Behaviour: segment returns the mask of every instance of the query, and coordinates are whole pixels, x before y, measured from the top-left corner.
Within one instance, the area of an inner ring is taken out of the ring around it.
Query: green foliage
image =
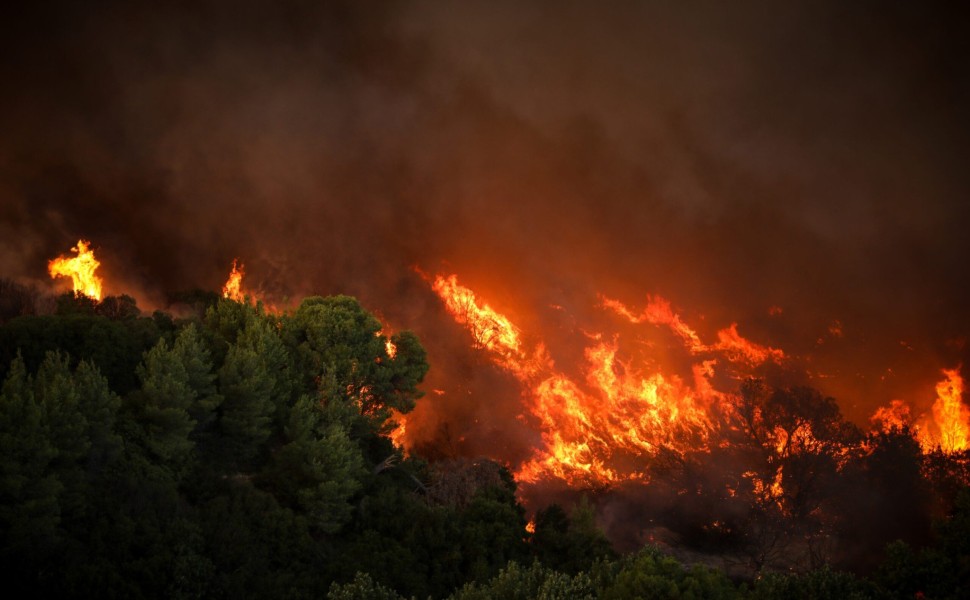
[[[582,573],[572,576],[553,570],[536,562],[526,569],[515,562],[511,562],[494,577],[480,584],[468,584],[449,597],[452,600],[581,600],[597,598],[595,588],[588,574]]]
[[[722,572],[700,566],[686,568],[673,558],[665,555],[653,548],[647,547],[636,554],[625,558],[621,563],[621,567],[612,582],[601,591],[600,597],[605,600],[612,599],[640,598],[649,599],[731,599],[740,597],[739,591]]]
[[[602,531],[596,526],[594,510],[587,497],[583,496],[569,515],[558,505],[554,504],[537,511],[535,518],[535,529],[532,539],[532,547],[536,558],[549,567],[569,573],[577,573],[589,569],[597,559],[614,557],[611,546]]]
[[[403,597],[392,590],[373,581],[369,575],[365,573],[357,572],[353,581],[342,585],[334,582],[331,586],[327,595],[328,600],[403,600]]]
[[[209,595],[235,598],[310,597],[326,587],[328,573],[321,568],[325,558],[321,547],[313,541],[306,517],[280,506],[272,496],[255,488],[247,481],[234,481],[224,492],[201,507],[199,518],[205,544],[205,555],[211,560],[214,572],[211,576]]]
[[[108,379],[111,389],[122,396],[139,386],[136,370],[144,352],[156,344],[170,323],[154,318],[135,318],[113,319],[91,312],[60,316],[26,316],[15,318],[0,326],[0,376],[5,376],[6,368],[18,354],[22,356],[28,370],[34,373],[49,351],[62,351],[76,361],[88,360]]]
[[[349,519],[352,509],[348,501],[361,486],[361,479],[364,475],[363,460],[359,449],[349,437],[346,430],[338,423],[328,422],[320,403],[304,394],[292,410],[286,433],[289,442],[280,449],[272,474],[273,486],[287,505],[302,510],[315,528],[325,532],[334,532]]]
[[[389,357],[386,337],[379,335],[383,327],[378,320],[364,310],[355,299],[343,295],[329,298],[312,297],[304,300],[294,314],[285,316],[282,321],[282,339],[291,352],[301,388],[304,392],[323,390],[333,392],[359,406],[359,412],[373,421],[375,428],[380,428],[393,410],[409,412],[420,394],[416,387],[427,371],[426,356],[415,336],[407,331],[393,337],[397,349],[395,358]]]
[[[828,566],[808,573],[789,575],[774,573],[767,574],[756,581],[749,597],[755,600],[782,600],[793,599],[816,600],[864,600],[878,597],[876,588],[870,583],[847,573],[832,571]]]
[[[32,378],[27,375],[23,359],[18,358],[13,361],[0,393],[0,506],[0,539],[4,540],[2,559],[16,564],[53,545],[60,516],[58,497],[64,487],[51,469],[51,464],[57,457],[58,451],[50,437],[50,425],[43,401],[36,397]]]
[[[164,338],[145,354],[143,364],[138,367],[137,372],[142,384],[138,393],[134,394],[132,404],[136,413],[139,426],[143,429],[142,442],[146,450],[161,464],[180,474],[189,467],[195,442],[191,435],[200,422],[205,423],[222,399],[215,392],[211,361],[193,324],[181,329],[171,349]]]

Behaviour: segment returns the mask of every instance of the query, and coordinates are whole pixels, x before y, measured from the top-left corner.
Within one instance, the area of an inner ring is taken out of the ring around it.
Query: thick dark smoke
[[[595,304],[597,291],[636,305],[648,293],[659,293],[712,331],[736,320],[747,336],[807,360],[814,384],[840,399],[847,415],[862,423],[875,406],[897,397],[928,407],[939,368],[963,362],[970,330],[968,133],[968,31],[957,15],[909,2],[708,3],[197,1],[33,4],[3,16],[0,37],[0,273],[20,279],[46,280],[46,262],[82,237],[94,240],[111,293],[133,293],[144,307],[164,306],[167,293],[196,287],[219,288],[234,256],[246,262],[250,283],[279,297],[350,292],[398,328],[414,328],[429,347],[433,369],[428,388],[449,386],[444,396],[429,393],[440,433],[460,452],[496,452],[494,439],[503,439],[507,458],[526,456],[535,436],[520,421],[517,387],[478,361],[416,271],[450,270],[524,325],[542,325],[552,304],[579,319]]]

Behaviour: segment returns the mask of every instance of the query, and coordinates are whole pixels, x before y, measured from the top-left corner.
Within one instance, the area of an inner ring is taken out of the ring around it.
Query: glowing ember
[[[245,295],[242,290],[242,279],[244,275],[244,266],[236,259],[234,258],[229,276],[223,288],[223,297],[239,302],[245,302]]]
[[[76,246],[71,249],[78,255],[70,258],[63,256],[50,261],[48,267],[51,278],[62,277],[70,277],[72,280],[74,292],[83,294],[96,300],[102,299],[102,280],[95,273],[100,264],[95,258],[93,252],[90,248],[90,242],[83,240],[79,240]]]

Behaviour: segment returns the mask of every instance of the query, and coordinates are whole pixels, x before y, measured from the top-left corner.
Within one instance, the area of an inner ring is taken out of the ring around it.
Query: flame
[[[530,534],[534,534],[536,525],[534,519],[530,519],[527,523],[525,527],[525,530]]]
[[[537,419],[542,445],[515,471],[517,481],[534,482],[543,478],[557,478],[576,485],[600,484],[646,479],[645,464],[662,448],[681,450],[703,448],[715,426],[707,411],[723,397],[709,383],[716,360],[704,360],[693,368],[694,388],[674,375],[643,369],[619,358],[617,341],[603,341],[601,336],[591,336],[593,342],[584,352],[583,378],[573,378],[558,369],[541,342],[530,345],[523,341],[522,332],[510,319],[479,299],[473,291],[459,284],[455,275],[436,277],[432,286],[456,321],[466,326],[476,347],[487,350],[493,361],[516,377],[522,385],[527,410]],[[706,347],[695,332],[674,313],[666,299],[651,297],[642,315],[635,314],[617,301],[602,299],[603,306],[636,323],[666,324],[694,352]]]
[[[62,256],[49,261],[48,268],[51,277],[70,277],[72,280],[74,292],[85,295],[96,300],[102,300],[102,279],[94,273],[101,264],[96,259],[88,241],[79,240],[76,246],[71,249],[77,256],[69,258]]]
[[[733,323],[727,328],[718,331],[718,342],[713,348],[726,352],[736,360],[745,361],[753,365],[761,364],[770,360],[779,363],[785,358],[784,352],[779,349],[763,346],[748,340],[740,335],[737,329],[737,323]]]
[[[941,370],[944,379],[935,384],[936,398],[929,415],[924,414],[914,421],[910,408],[903,400],[894,400],[887,406],[878,408],[870,419],[876,427],[886,432],[911,426],[924,451],[928,453],[937,449],[947,453],[953,453],[970,449],[970,409],[962,402],[962,396],[964,383],[959,368]]]
[[[388,434],[394,445],[403,449],[405,448],[405,441],[407,433],[407,416],[396,411],[392,411],[391,421],[396,424],[395,428]]]
[[[619,301],[603,297],[601,301],[603,306],[634,324],[645,323],[667,326],[676,336],[682,339],[686,348],[694,354],[716,351],[722,352],[735,361],[743,361],[753,365],[761,364],[770,360],[779,363],[785,359],[783,350],[760,345],[749,340],[740,335],[737,323],[733,323],[728,327],[717,332],[718,342],[714,344],[704,344],[697,332],[684,322],[680,316],[673,311],[671,303],[662,297],[647,295],[647,304],[641,314],[636,314]]]
[[[245,302],[245,295],[242,290],[242,280],[245,273],[243,264],[237,259],[233,259],[231,270],[228,278],[223,288],[223,297],[239,302]]]
[[[925,449],[938,447],[948,453],[958,452],[970,448],[970,409],[962,402],[963,380],[958,369],[945,369],[941,372],[946,378],[936,384],[937,399],[932,408],[932,422],[927,417],[922,420],[918,438]]]
[[[912,422],[910,407],[902,400],[895,399],[891,401],[889,406],[878,408],[872,416],[870,420],[876,428],[887,433],[893,430],[898,430],[910,426]]]
[[[695,352],[701,352],[706,350],[707,346],[702,343],[697,333],[685,323],[673,310],[670,302],[659,296],[647,295],[647,304],[640,315],[636,315],[620,302],[605,297],[601,300],[605,307],[624,317],[633,323],[648,323],[656,325],[664,325],[668,327],[677,335],[683,339],[689,349]]]

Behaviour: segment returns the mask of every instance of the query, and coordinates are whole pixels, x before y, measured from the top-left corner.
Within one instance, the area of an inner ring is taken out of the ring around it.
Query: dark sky
[[[940,368],[959,365],[968,354],[970,223],[968,26],[955,12],[915,2],[213,2],[65,2],[4,9],[0,34],[0,274],[27,280],[45,281],[46,262],[82,237],[94,241],[107,281],[107,293],[134,293],[143,306],[159,305],[172,290],[220,287],[235,256],[247,263],[250,283],[278,296],[341,292],[355,294],[395,325],[417,329],[436,357],[442,355],[441,309],[413,268],[453,272],[524,323],[541,323],[550,303],[582,316],[600,292],[636,305],[648,293],[664,295],[701,329],[737,322],[747,336],[784,349],[827,378],[815,380],[857,421],[894,396],[927,406]],[[827,333],[838,320],[844,336]]]

